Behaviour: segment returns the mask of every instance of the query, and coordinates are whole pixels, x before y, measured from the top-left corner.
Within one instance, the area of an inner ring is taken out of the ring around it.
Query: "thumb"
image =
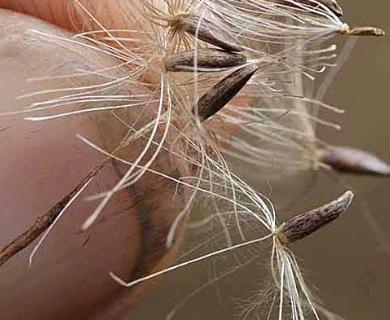
[[[16,255],[0,268],[0,308],[3,319],[78,319],[91,318],[110,319],[120,317],[133,306],[146,287],[140,286],[137,290],[121,289],[107,274],[112,271],[127,279],[142,275],[167,263],[176,249],[167,252],[164,247],[166,234],[177,212],[172,202],[172,194],[176,191],[174,184],[147,174],[133,187],[118,192],[102,213],[104,218],[96,223],[85,233],[80,233],[80,227],[96,206],[96,202],[85,201],[85,197],[109,190],[117,183],[124,168],[112,160],[95,178],[69,208],[40,249],[31,267],[27,269],[27,259],[30,252],[30,247]],[[0,117],[1,156],[0,161],[0,205],[1,209],[0,248],[25,231],[34,221],[70,192],[96,164],[100,163],[104,157],[75,137],[80,134],[107,150],[113,150],[128,132],[129,127],[123,124],[123,118],[129,123],[141,124],[150,121],[155,106],[151,102],[143,109],[126,109],[121,115],[105,112],[88,113],[75,117],[67,117],[41,122],[31,122],[24,120],[25,114],[13,114]],[[118,62],[93,50],[69,42],[47,41],[43,33],[70,40],[68,34],[38,20],[4,10],[0,10],[0,103],[1,112],[20,111],[34,101],[38,96],[20,98],[24,93],[40,92],[37,102],[55,98],[57,90],[101,85],[101,79],[91,72],[82,77],[72,77],[76,70],[108,70],[107,76],[117,79],[125,77],[127,72],[114,67]],[[106,91],[105,96],[143,94],[143,89],[132,84]],[[162,153],[156,161],[157,171],[176,172],[176,166],[171,166],[167,154]],[[132,162],[145,145],[139,142],[126,149],[120,156]],[[90,109],[92,101],[75,101],[72,106],[64,104],[62,111]],[[52,74],[69,76],[56,78],[44,77]],[[43,80],[34,82],[30,79],[43,76]],[[33,28],[41,33],[30,33]],[[64,91],[70,95],[74,91]]]

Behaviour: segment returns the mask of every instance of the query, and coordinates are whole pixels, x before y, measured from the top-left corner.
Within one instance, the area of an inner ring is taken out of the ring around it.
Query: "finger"
[[[74,32],[82,32],[87,30],[92,30],[101,29],[98,25],[91,22],[91,15],[108,29],[131,29],[132,24],[125,12],[120,0],[77,0],[79,1],[59,0],[54,1],[48,0],[21,0],[17,1],[11,0],[0,0],[0,7],[3,8],[27,14],[38,18]],[[138,4],[139,0],[130,0],[127,4],[130,8],[134,5]]]
[[[151,174],[145,175],[136,185],[117,193],[104,210],[103,217],[85,233],[80,232],[80,226],[95,208],[98,202],[85,201],[84,197],[108,190],[113,187],[127,168],[112,160],[95,178],[69,208],[63,218],[55,227],[37,254],[31,267],[27,269],[27,260],[32,246],[21,252],[0,268],[0,306],[2,319],[40,319],[79,319],[89,317],[105,319],[117,317],[129,310],[143,292],[142,286],[136,290],[122,289],[108,277],[108,272],[113,271],[126,279],[141,276],[169,262],[175,250],[165,251],[165,236],[177,212],[171,200],[176,186]],[[35,219],[64,197],[91,169],[104,158],[102,154],[86,146],[75,134],[81,134],[107,150],[115,148],[129,129],[110,112],[98,112],[40,122],[24,121],[25,114],[17,114],[0,117],[0,144],[1,148],[0,165],[0,205],[1,209],[0,248],[26,230]],[[42,90],[81,87],[99,85],[108,79],[116,79],[127,75],[129,71],[113,67],[119,63],[95,50],[61,40],[57,37],[70,38],[67,34],[35,19],[0,10],[0,83],[1,111],[19,111],[34,102],[60,97],[54,91],[37,96],[20,98],[21,95]],[[146,110],[126,109],[123,116],[129,124],[135,117],[140,123],[150,120],[154,108],[151,103]],[[66,106],[62,109],[44,109],[39,115],[62,111],[86,109],[97,105],[89,101]],[[168,155],[161,154],[155,164],[155,169],[170,174],[179,174],[169,166]],[[121,157],[132,161],[144,146],[143,142],[134,144],[121,153]],[[121,95],[145,93],[133,84],[104,93]],[[86,72],[86,76],[70,76],[82,70],[106,70],[103,79],[95,74]],[[30,28],[56,37],[46,37],[36,33],[31,33]],[[68,74],[63,78],[52,78],[44,76]],[[36,77],[44,77],[39,81],[31,81]]]

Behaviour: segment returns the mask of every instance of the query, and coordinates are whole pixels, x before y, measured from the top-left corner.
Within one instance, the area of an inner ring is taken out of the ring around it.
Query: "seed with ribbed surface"
[[[290,219],[286,222],[282,224],[277,233],[278,239],[284,244],[292,243],[302,239],[308,236],[332,221],[338,218],[348,207],[353,199],[354,195],[351,191],[347,191],[337,199],[322,206],[296,216]]]
[[[170,21],[169,26],[177,30],[180,30],[188,33],[203,41],[218,47],[227,51],[236,52],[243,51],[243,48],[236,39],[236,37],[228,31],[228,28],[223,28],[209,20],[205,18],[198,16],[194,14],[181,14],[183,15],[178,15]]]
[[[204,94],[198,101],[197,105],[192,110],[193,114],[199,117],[200,121],[204,121],[215,114],[225,106],[230,100],[234,98],[237,94],[245,85],[257,70],[257,66],[254,64],[250,64],[239,69],[230,74],[221,80]]]
[[[301,3],[305,5],[309,5],[313,7],[315,7],[319,5],[320,4],[324,5],[340,18],[343,14],[343,11],[341,7],[337,2],[336,0],[318,0],[315,2],[311,0],[294,0],[297,4]],[[294,3],[290,1],[281,0],[280,2],[285,5],[294,6]]]
[[[197,50],[193,50],[171,55],[165,59],[165,70],[173,72],[187,71],[191,72],[195,71],[202,72],[215,72],[242,65],[246,63],[246,57],[240,54],[214,49],[201,49]]]

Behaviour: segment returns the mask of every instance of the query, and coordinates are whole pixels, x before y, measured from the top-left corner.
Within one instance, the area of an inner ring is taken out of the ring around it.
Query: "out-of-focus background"
[[[347,319],[390,319],[389,293],[390,281],[390,248],[388,244],[390,240],[390,179],[343,176],[344,183],[320,172],[316,181],[309,193],[300,196],[291,204],[279,211],[279,218],[283,218],[321,204],[334,198],[350,185],[356,190],[356,199],[345,216],[336,223],[306,240],[296,244],[293,248],[305,273],[306,278],[328,308]],[[328,142],[343,145],[349,145],[373,152],[390,163],[390,44],[389,37],[360,39],[326,96],[325,101],[347,110],[347,114],[332,119],[342,123],[342,132],[318,129],[318,136]],[[196,295],[177,311],[174,319],[235,319],[241,306],[245,304],[241,299],[246,299],[254,295],[256,290],[263,290],[267,288],[264,282],[264,270],[269,261],[269,253],[262,254],[248,266],[240,269]],[[128,319],[162,319],[184,298],[212,278],[212,262],[183,269],[166,276],[156,290],[133,312],[129,315]],[[389,17],[390,3],[386,1],[339,0],[344,12],[344,20],[352,26],[376,25],[390,32],[390,21]],[[312,177],[302,176],[294,191],[290,188],[294,183],[289,182],[290,187],[283,189],[275,185],[270,197],[275,203],[305,187]],[[381,228],[382,235],[376,231],[372,221]],[[247,255],[253,254],[248,250]]]

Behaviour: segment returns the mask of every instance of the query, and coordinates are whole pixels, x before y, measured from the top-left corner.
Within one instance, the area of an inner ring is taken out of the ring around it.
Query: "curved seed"
[[[229,68],[245,64],[248,61],[244,55],[215,49],[200,49],[196,51],[193,50],[184,52],[167,57],[165,61],[165,70],[173,72],[187,71],[191,72],[195,71],[202,72],[216,72],[228,69]]]
[[[320,161],[334,169],[340,172],[346,173],[371,175],[380,176],[390,176],[390,165],[372,154],[365,151],[349,147],[341,146],[333,146],[335,147],[330,147],[321,151]]]
[[[281,225],[276,234],[281,243],[286,244],[295,242],[308,236],[332,221],[338,218],[349,206],[354,196],[353,191],[347,191],[337,199],[322,206],[296,216]]]
[[[214,23],[207,19],[198,16],[193,14],[184,14],[182,15],[178,15],[170,24],[176,28],[180,29],[197,38],[203,41],[216,46],[227,51],[235,52],[239,52],[245,50],[239,43],[236,39],[234,35],[227,31],[227,28],[223,28]]]
[[[204,121],[215,114],[225,106],[230,100],[234,98],[237,94],[245,85],[257,70],[257,65],[251,64],[238,69],[221,80],[204,94],[198,101],[197,105],[192,110],[193,114],[199,117],[200,121]]]

